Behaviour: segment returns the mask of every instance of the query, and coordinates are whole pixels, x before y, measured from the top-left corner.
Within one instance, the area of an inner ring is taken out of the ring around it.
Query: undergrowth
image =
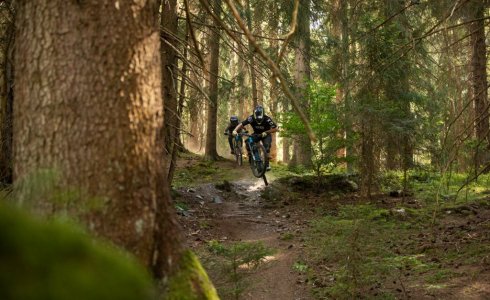
[[[231,298],[235,299],[239,299],[247,284],[246,278],[263,263],[267,256],[273,255],[275,251],[260,242],[237,242],[229,244],[225,244],[215,240],[208,242],[207,250],[208,254],[203,254],[203,262],[206,267],[213,278],[213,281],[223,283],[217,285],[219,295],[227,299]]]
[[[240,169],[224,168],[217,162],[198,160],[197,162],[184,167],[181,167],[177,169],[171,185],[175,188],[194,186],[200,184],[218,182],[226,180],[230,181],[240,177]],[[227,162],[231,165],[233,163]],[[245,172],[245,169],[241,170]]]
[[[455,277],[464,276],[449,266],[465,264],[480,264],[488,255],[489,248],[476,239],[467,239],[467,231],[456,229],[450,233],[452,240],[446,240],[444,224],[440,222],[451,213],[457,213],[463,224],[466,224],[465,214],[473,214],[470,207],[488,207],[488,175],[480,177],[479,181],[469,184],[466,197],[456,197],[445,199],[441,195],[454,194],[466,181],[466,175],[453,174],[451,179],[432,174],[422,174],[414,172],[409,174],[411,191],[415,191],[415,195],[410,197],[417,199],[419,205],[415,207],[405,206],[403,201],[398,201],[395,207],[379,204],[340,205],[336,212],[311,221],[311,230],[306,233],[308,260],[308,265],[314,266],[310,275],[314,293],[320,299],[387,299],[408,298],[409,282],[427,290],[443,286]],[[382,179],[382,187],[385,195],[390,190],[402,188],[403,174],[389,171]],[[431,219],[436,206],[439,210],[436,223]],[[441,199],[438,204],[435,198],[439,195]],[[455,249],[452,244],[461,242]]]

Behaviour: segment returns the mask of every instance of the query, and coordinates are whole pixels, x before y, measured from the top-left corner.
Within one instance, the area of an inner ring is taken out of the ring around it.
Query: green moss
[[[31,300],[48,299],[52,300],[103,299],[151,299],[153,292],[150,278],[141,267],[136,264],[130,257],[109,246],[96,243],[79,229],[64,223],[43,222],[32,218],[23,213],[0,204],[0,299],[20,299]]]
[[[169,278],[168,290],[165,299],[172,300],[187,300],[202,299],[204,300],[219,299],[216,290],[207,275],[204,269],[195,255],[191,251],[187,251],[181,256],[180,266],[180,270]]]

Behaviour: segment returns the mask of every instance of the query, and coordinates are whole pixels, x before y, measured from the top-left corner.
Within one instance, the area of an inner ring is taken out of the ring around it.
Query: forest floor
[[[198,156],[187,155],[179,160],[173,193],[175,205],[189,245],[199,256],[223,299],[463,299],[490,299],[490,203],[487,189],[477,191],[479,196],[463,203],[457,202],[439,206],[434,219],[434,208],[416,196],[396,197],[380,194],[367,201],[360,199],[351,180],[333,176],[333,180],[319,185],[309,177],[294,174],[277,165],[268,175],[271,185],[265,188],[263,181],[252,176],[248,166],[236,167],[232,161],[226,160],[214,163],[204,162]]]

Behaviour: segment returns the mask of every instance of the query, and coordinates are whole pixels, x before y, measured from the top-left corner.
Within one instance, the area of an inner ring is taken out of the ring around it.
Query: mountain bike
[[[243,145],[243,140],[241,135],[236,135],[233,139],[232,143],[233,147],[234,157],[235,155],[235,160],[238,165],[238,166],[242,166],[243,160],[243,153],[242,149]],[[225,135],[228,135],[228,133],[225,133]],[[247,133],[246,130],[245,133]]]
[[[240,133],[237,135],[246,136],[245,142],[248,146],[248,149],[250,149],[249,162],[253,175],[258,178],[263,178],[265,184],[267,187],[268,183],[265,173],[266,173],[266,167],[268,163],[268,156],[265,148],[257,137],[257,135],[251,135],[247,133]]]

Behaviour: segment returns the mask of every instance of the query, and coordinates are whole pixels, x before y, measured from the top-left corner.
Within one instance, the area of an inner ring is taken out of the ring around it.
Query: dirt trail
[[[287,241],[280,239],[281,234],[288,233],[292,235],[299,235],[303,230],[306,224],[289,204],[283,201],[277,207],[273,208],[259,195],[264,186],[263,181],[252,178],[246,178],[219,189],[213,184],[202,185],[191,189],[185,188],[180,190],[182,199],[189,205],[189,214],[181,216],[181,221],[186,228],[188,240],[191,246],[198,248],[203,246],[205,242],[214,239],[226,243],[239,241],[250,242],[261,241],[267,246],[275,250],[275,254],[267,259],[265,263],[248,277],[248,285],[241,295],[241,299],[273,299],[287,300],[312,299],[306,288],[304,276],[294,271],[292,265],[302,257],[301,240],[297,237]],[[203,229],[203,221],[206,225]]]

